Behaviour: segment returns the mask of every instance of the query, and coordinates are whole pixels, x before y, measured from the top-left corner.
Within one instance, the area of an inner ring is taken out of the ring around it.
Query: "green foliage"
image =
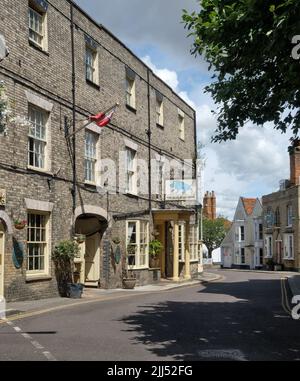
[[[212,220],[205,218],[203,220],[203,241],[206,246],[208,250],[209,254],[211,254],[213,250],[214,250],[220,246],[226,234],[230,228],[230,223],[229,225],[228,220],[222,217],[219,217],[218,219]]]
[[[261,125],[266,122],[273,122],[276,129],[285,134],[289,126],[296,137],[300,127],[300,86],[299,63],[290,56],[293,48],[292,37],[300,34],[299,16],[300,12],[300,2],[296,0],[266,0],[262,1],[250,0],[200,0],[200,11],[189,14],[185,9],[183,13],[183,21],[194,41],[191,51],[193,55],[202,54],[210,65],[210,69],[215,71],[213,83],[205,88],[206,92],[210,93],[218,106],[218,127],[211,141],[220,142],[236,138],[240,128],[250,121],[257,125]]]
[[[154,258],[157,258],[161,251],[163,247],[162,243],[158,240],[152,240],[149,244],[149,255]]]
[[[61,241],[55,248],[52,256],[53,260],[58,261],[62,261],[69,262],[74,260],[74,258],[79,256],[80,251],[78,243],[74,241],[70,240],[64,240],[66,241]]]
[[[60,242],[55,248],[52,254],[52,258],[55,264],[56,270],[56,274],[59,288],[61,295],[66,295],[66,285],[70,282],[74,283],[74,258],[79,257],[80,249],[78,243],[75,241],[70,240],[66,240]]]

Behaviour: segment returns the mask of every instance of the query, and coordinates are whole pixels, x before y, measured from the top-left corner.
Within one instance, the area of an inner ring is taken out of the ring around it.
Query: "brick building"
[[[271,262],[280,266],[286,270],[300,271],[299,227],[299,210],[300,188],[300,142],[296,140],[289,150],[290,152],[290,178],[280,181],[280,190],[262,197],[264,216],[264,238],[265,242],[264,249],[264,264]]]
[[[82,234],[87,238],[81,245],[82,255],[77,265],[81,281],[87,285],[113,288],[122,286],[122,262],[118,256],[125,253],[129,244],[136,249],[128,254],[128,263],[139,284],[153,283],[160,276],[177,280],[181,278],[189,279],[197,274],[199,249],[196,201],[171,200],[166,194],[166,179],[195,178],[197,153],[196,148],[196,112],[111,33],[69,0],[2,0],[0,4],[0,34],[4,36],[10,53],[0,64],[0,98],[3,106],[0,117],[0,294],[11,300],[57,296],[57,285],[51,252],[59,241]],[[67,135],[84,126],[89,116],[106,110],[117,103],[120,103],[110,124],[102,129],[92,123],[72,136]],[[158,267],[149,269],[149,242],[154,236],[164,243]],[[18,231],[13,223],[17,220],[27,220],[27,227]]]

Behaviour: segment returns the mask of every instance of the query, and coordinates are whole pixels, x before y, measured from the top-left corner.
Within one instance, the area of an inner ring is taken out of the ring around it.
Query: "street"
[[[293,320],[282,307],[282,294],[281,275],[277,273],[264,273],[223,270],[213,270],[223,277],[219,281],[162,292],[142,294],[82,305],[0,324],[0,360],[22,360],[26,361],[59,360],[108,360],[112,361],[131,360],[137,361],[142,360],[154,361],[175,360],[234,360],[238,361],[265,360],[277,361],[284,360],[300,360],[300,338],[299,321]]]

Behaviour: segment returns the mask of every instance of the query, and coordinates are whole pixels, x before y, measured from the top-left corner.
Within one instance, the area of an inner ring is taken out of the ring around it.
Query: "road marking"
[[[280,279],[281,285],[281,303],[284,310],[288,315],[291,315],[291,307],[290,309],[287,293],[286,286],[286,282],[287,278],[282,278]]]
[[[36,341],[30,341],[33,346],[37,349],[44,349],[44,347]]]
[[[43,352],[42,352],[45,357],[50,361],[57,361],[56,358],[49,352],[45,351]]]
[[[5,323],[13,329],[23,337],[24,339],[29,341],[32,346],[36,349],[40,350],[44,350],[45,348],[38,342],[31,337],[28,333],[24,332],[22,332],[22,330],[20,327],[16,326],[10,321],[7,320],[7,318],[4,318],[3,321]],[[52,361],[57,361],[55,357],[48,351],[41,351],[42,354],[47,360]]]

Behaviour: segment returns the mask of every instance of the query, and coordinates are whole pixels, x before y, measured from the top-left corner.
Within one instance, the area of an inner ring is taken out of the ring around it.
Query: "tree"
[[[208,250],[208,257],[211,258],[213,250],[219,248],[226,234],[230,228],[230,223],[225,217],[219,217],[214,220],[209,219],[205,218],[203,220],[203,241],[206,246]]]
[[[300,129],[300,63],[294,58],[299,58],[300,45],[292,45],[300,42],[300,0],[201,0],[199,13],[195,12],[189,13],[183,9],[183,22],[194,40],[191,52],[194,55],[202,54],[210,65],[209,69],[214,71],[213,82],[205,88],[206,92],[210,93],[218,107],[217,116],[218,126],[212,139],[213,143],[235,139],[240,129],[249,121],[259,125],[269,122],[274,122],[274,128],[284,133],[291,127],[295,139]]]

